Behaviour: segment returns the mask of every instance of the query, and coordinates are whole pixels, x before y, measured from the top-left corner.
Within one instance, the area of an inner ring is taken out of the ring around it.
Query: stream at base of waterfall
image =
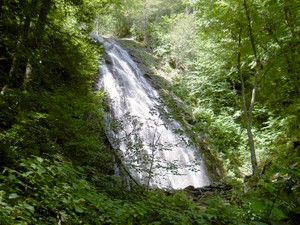
[[[106,52],[106,62],[101,64],[99,74],[99,79],[97,85],[98,89],[103,88],[107,94],[109,101],[109,108],[110,114],[107,118],[107,133],[112,146],[121,152],[123,163],[128,169],[137,182],[141,183],[154,188],[159,188],[182,189],[190,185],[197,187],[201,187],[209,184],[210,180],[206,171],[203,159],[200,153],[196,154],[196,149],[186,134],[184,134],[184,129],[181,124],[172,118],[167,107],[162,102],[158,93],[150,84],[146,79],[143,73],[132,59],[126,50],[121,47],[118,43],[110,39],[104,39],[93,34],[92,37],[102,43]]]

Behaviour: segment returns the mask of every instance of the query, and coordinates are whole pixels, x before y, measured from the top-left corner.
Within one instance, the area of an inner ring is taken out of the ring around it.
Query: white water
[[[113,140],[112,145],[121,150],[124,164],[128,167],[132,175],[138,182],[143,183],[152,187],[165,188],[181,189],[191,185],[198,187],[204,186],[209,184],[209,179],[207,175],[203,161],[200,157],[195,157],[195,148],[189,144],[190,142],[187,136],[179,134],[176,130],[183,130],[182,126],[172,118],[165,118],[168,113],[168,109],[162,104],[158,93],[149,83],[145,78],[142,72],[126,51],[115,42],[111,40],[106,40],[93,36],[103,44],[111,61],[102,65],[99,74],[98,88],[103,87],[107,93],[110,100],[111,126],[109,130],[110,140]]]

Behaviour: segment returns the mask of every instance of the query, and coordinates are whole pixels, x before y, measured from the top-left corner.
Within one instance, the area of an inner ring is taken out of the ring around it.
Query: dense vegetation
[[[0,9],[0,165],[0,224],[298,224],[300,211],[300,170],[300,133],[299,129],[300,113],[299,90],[300,84],[300,6],[297,0],[220,0],[216,1],[204,0],[92,0],[23,0],[8,1],[1,0]],[[191,134],[214,163],[221,164],[223,179],[233,186],[226,198],[215,194],[192,200],[183,192],[150,191],[135,185],[129,190],[120,178],[113,175],[113,157],[104,137],[102,118],[103,104],[103,92],[93,92],[93,83],[97,78],[98,62],[102,47],[89,38],[88,33],[93,30],[101,34],[120,38],[132,37],[160,60],[148,61],[150,69],[169,81],[168,89],[182,99],[188,107],[190,115]]]

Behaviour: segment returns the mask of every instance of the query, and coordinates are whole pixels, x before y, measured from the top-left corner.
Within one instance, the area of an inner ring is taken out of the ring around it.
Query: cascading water
[[[209,184],[209,179],[201,156],[195,157],[195,148],[188,137],[182,134],[183,127],[176,121],[169,116],[167,107],[163,105],[157,92],[149,83],[142,72],[124,49],[113,40],[103,39],[94,35],[92,36],[103,44],[109,59],[105,64],[101,66],[99,74],[98,88],[103,87],[107,93],[109,98],[111,115],[109,133],[111,144],[122,152],[122,158],[123,162],[129,170],[132,176],[139,182],[150,186],[151,187],[181,189],[191,185],[198,187],[204,186]]]

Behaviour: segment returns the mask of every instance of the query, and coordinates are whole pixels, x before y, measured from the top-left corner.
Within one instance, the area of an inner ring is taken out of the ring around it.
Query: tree
[[[70,35],[77,38],[87,37],[88,33],[92,27],[91,25],[98,9],[109,2],[100,0],[90,2],[82,1],[75,1],[69,0],[64,2],[52,0],[41,1],[39,0],[27,1],[17,1],[13,4],[8,2],[1,6],[2,15],[5,19],[2,20],[1,38],[4,42],[6,47],[3,57],[8,63],[11,61],[9,69],[2,81],[1,87],[3,92],[8,88],[17,88],[28,85],[29,81],[33,83],[37,81],[39,72],[39,68],[44,67],[43,62],[48,60],[44,58],[47,54],[42,53],[48,51],[49,45],[53,44],[54,40],[62,39]],[[50,40],[49,37],[55,35],[54,39]],[[63,20],[58,20],[59,17]]]
[[[242,93],[243,103],[247,132],[249,143],[251,158],[252,170],[253,176],[257,176],[259,172],[257,166],[257,162],[254,141],[252,131],[252,117],[253,109],[255,102],[256,94],[260,77],[261,65],[260,60],[258,57],[256,42],[253,32],[252,25],[253,22],[251,16],[251,12],[250,12],[247,0],[244,0],[244,3],[243,3],[246,16],[247,20],[248,30],[248,35],[250,39],[252,49],[254,57],[255,62],[254,60],[255,75],[250,104],[248,108],[247,108],[246,104],[245,93],[245,88],[244,79],[240,71],[239,70],[242,87]],[[241,30],[240,31],[238,39],[239,41],[238,43],[240,49],[241,41]],[[240,67],[240,58],[241,52],[238,52],[238,67]],[[240,70],[240,68],[237,69]]]
[[[297,107],[298,101],[294,99],[298,92],[298,84],[295,74],[299,72],[299,67],[295,56],[299,54],[299,35],[295,30],[294,24],[299,22],[299,5],[294,1],[263,1],[227,1],[198,1],[196,5],[195,14],[198,18],[199,28],[199,55],[205,58],[210,58],[211,65],[207,77],[214,77],[220,81],[225,81],[222,85],[228,85],[241,96],[244,119],[244,125],[247,131],[248,141],[251,154],[252,171],[254,175],[258,174],[256,159],[256,152],[263,154],[262,149],[268,148],[266,143],[258,142],[265,136],[275,146],[275,139],[267,134],[266,130],[270,131],[274,128],[263,126],[274,117],[285,115],[284,109],[291,109]],[[201,59],[193,64],[202,70],[208,68]],[[293,125],[293,140],[298,140],[297,128]],[[223,101],[221,105],[231,105],[236,110],[238,109],[234,102],[229,104]],[[204,48],[211,48],[209,52]],[[291,114],[299,115],[295,111]],[[258,111],[265,112],[259,115]],[[218,100],[224,99],[225,95]],[[218,93],[216,89],[213,93]],[[217,100],[208,100],[212,102]],[[272,118],[269,117],[272,113]]]
[[[91,92],[92,83],[97,73],[98,65],[98,59],[101,48],[93,41],[89,37],[97,7],[101,7],[106,1],[63,1],[49,0],[45,1],[33,0],[31,1],[2,1],[1,9],[0,54],[0,86],[2,90],[0,97],[0,104],[2,109],[0,113],[0,153],[3,158],[1,166],[14,163],[18,158],[28,155],[51,154],[62,152],[70,157],[82,154],[82,151],[93,152],[101,147],[97,136],[99,132],[92,134],[94,129],[99,129],[99,122],[93,125],[88,122],[93,120],[90,115],[94,115],[94,119],[100,115],[94,107],[101,107]],[[80,129],[86,130],[84,135],[80,135]],[[85,157],[80,156],[83,162]]]

